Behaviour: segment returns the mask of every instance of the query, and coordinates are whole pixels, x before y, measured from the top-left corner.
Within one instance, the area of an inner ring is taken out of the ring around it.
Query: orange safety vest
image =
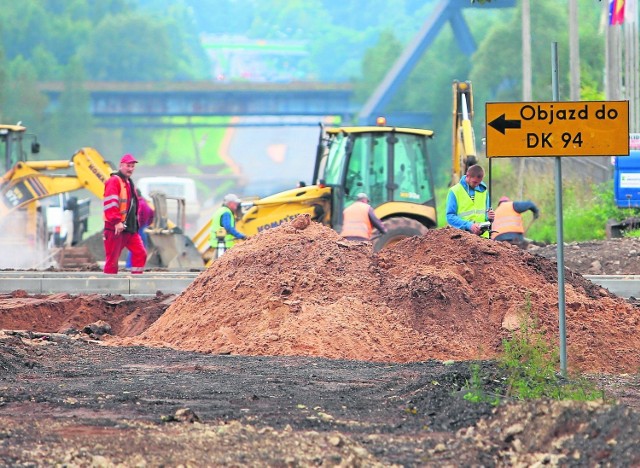
[[[371,239],[372,231],[372,225],[369,216],[369,205],[359,201],[357,201],[343,211],[343,226],[340,234],[344,237],[360,237],[368,240]]]
[[[501,234],[508,233],[517,233],[524,234],[524,228],[521,214],[517,212],[513,209],[513,201],[505,202],[499,204],[495,211],[495,217],[493,221],[491,229],[492,229],[491,238],[495,238]]]
[[[103,201],[103,217],[104,221],[107,221],[106,211],[110,208],[118,204],[119,208],[120,216],[122,223],[126,220],[127,213],[128,197],[127,189],[124,181],[121,177],[117,177],[120,184],[120,189],[119,196],[113,195],[105,197]]]

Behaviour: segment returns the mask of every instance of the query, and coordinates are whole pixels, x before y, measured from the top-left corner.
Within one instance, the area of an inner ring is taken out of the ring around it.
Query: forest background
[[[44,159],[64,159],[83,146],[92,146],[114,157],[126,150],[157,164],[170,161],[157,156],[162,130],[119,130],[99,128],[89,114],[87,93],[82,86],[83,81],[131,81],[162,82],[216,80],[202,39],[204,35],[239,36],[251,39],[300,41],[305,47],[305,56],[297,62],[288,79],[299,81],[349,82],[354,84],[358,102],[364,103],[436,6],[436,0],[103,0],[31,0],[27,2],[6,2],[0,10],[0,122],[7,123],[21,122],[42,140]],[[476,118],[474,123],[479,146],[484,132],[484,104],[488,101],[522,101],[522,63],[521,14],[519,1],[516,8],[492,9],[481,6],[463,11],[478,48],[471,57],[462,54],[450,27],[444,28],[388,106],[387,111],[428,112],[435,118],[424,125],[437,131],[430,153],[437,186],[446,187],[451,173],[451,84],[454,79],[473,81]],[[536,0],[531,7],[533,100],[548,101],[552,97],[550,43],[558,42],[561,99],[569,95],[568,10],[567,0]],[[603,5],[599,0],[579,0],[581,99],[603,99],[604,29]],[[37,85],[44,81],[64,81],[65,89],[57,109],[52,107]],[[178,155],[178,161],[189,163],[189,157]]]

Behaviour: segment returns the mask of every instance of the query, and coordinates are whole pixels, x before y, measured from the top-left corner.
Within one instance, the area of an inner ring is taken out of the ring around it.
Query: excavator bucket
[[[153,224],[146,230],[149,240],[147,267],[153,267],[166,268],[170,270],[203,270],[205,266],[205,261],[192,240],[184,234],[185,202],[184,198],[174,197],[167,197],[164,193],[154,192],[150,194],[153,202],[155,214]],[[176,217],[178,225],[169,220],[167,212],[167,199],[175,200],[177,209]]]
[[[170,270],[203,270],[205,266],[203,258],[196,248],[191,239],[177,229],[167,230],[157,230],[149,229],[147,233],[150,243],[148,255],[147,267],[154,267],[166,268]]]

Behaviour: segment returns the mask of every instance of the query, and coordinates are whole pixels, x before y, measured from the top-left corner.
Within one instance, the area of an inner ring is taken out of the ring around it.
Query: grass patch
[[[472,375],[466,386],[467,392],[463,399],[475,402],[486,402],[496,405],[501,399],[524,400],[546,398],[558,400],[587,401],[605,400],[604,391],[597,389],[594,384],[577,373],[566,378],[558,374],[559,364],[559,350],[550,344],[536,317],[531,311],[531,303],[527,296],[519,329],[515,331],[509,339],[503,340],[503,354],[499,360],[499,365],[504,374],[506,389],[504,395],[497,395],[486,391],[477,364],[472,369]]]
[[[604,392],[596,389],[594,385],[579,375],[574,375],[567,379],[558,374],[559,362],[559,353],[558,348],[550,344],[543,329],[539,325],[537,318],[532,312],[530,300],[527,296],[520,327],[510,339],[502,341],[504,352],[500,360],[501,367],[505,370],[507,379],[507,397],[522,400],[526,399],[549,398],[560,400],[589,401],[604,399]]]

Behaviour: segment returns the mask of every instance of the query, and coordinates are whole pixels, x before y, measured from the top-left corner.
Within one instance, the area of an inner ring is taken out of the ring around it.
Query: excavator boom
[[[20,161],[3,176],[0,188],[0,220],[12,212],[38,200],[54,195],[70,192],[81,189],[87,189],[100,199],[103,197],[104,183],[113,171],[111,167],[102,157],[98,151],[92,148],[81,148],[70,160],[36,161]],[[60,171],[73,168],[76,174],[59,173],[49,171]]]
[[[466,169],[478,161],[476,150],[475,138],[472,124],[473,118],[473,99],[471,81],[458,82],[457,80],[453,82],[453,114],[452,145],[452,174],[450,186],[455,185],[461,178],[466,173]]]

